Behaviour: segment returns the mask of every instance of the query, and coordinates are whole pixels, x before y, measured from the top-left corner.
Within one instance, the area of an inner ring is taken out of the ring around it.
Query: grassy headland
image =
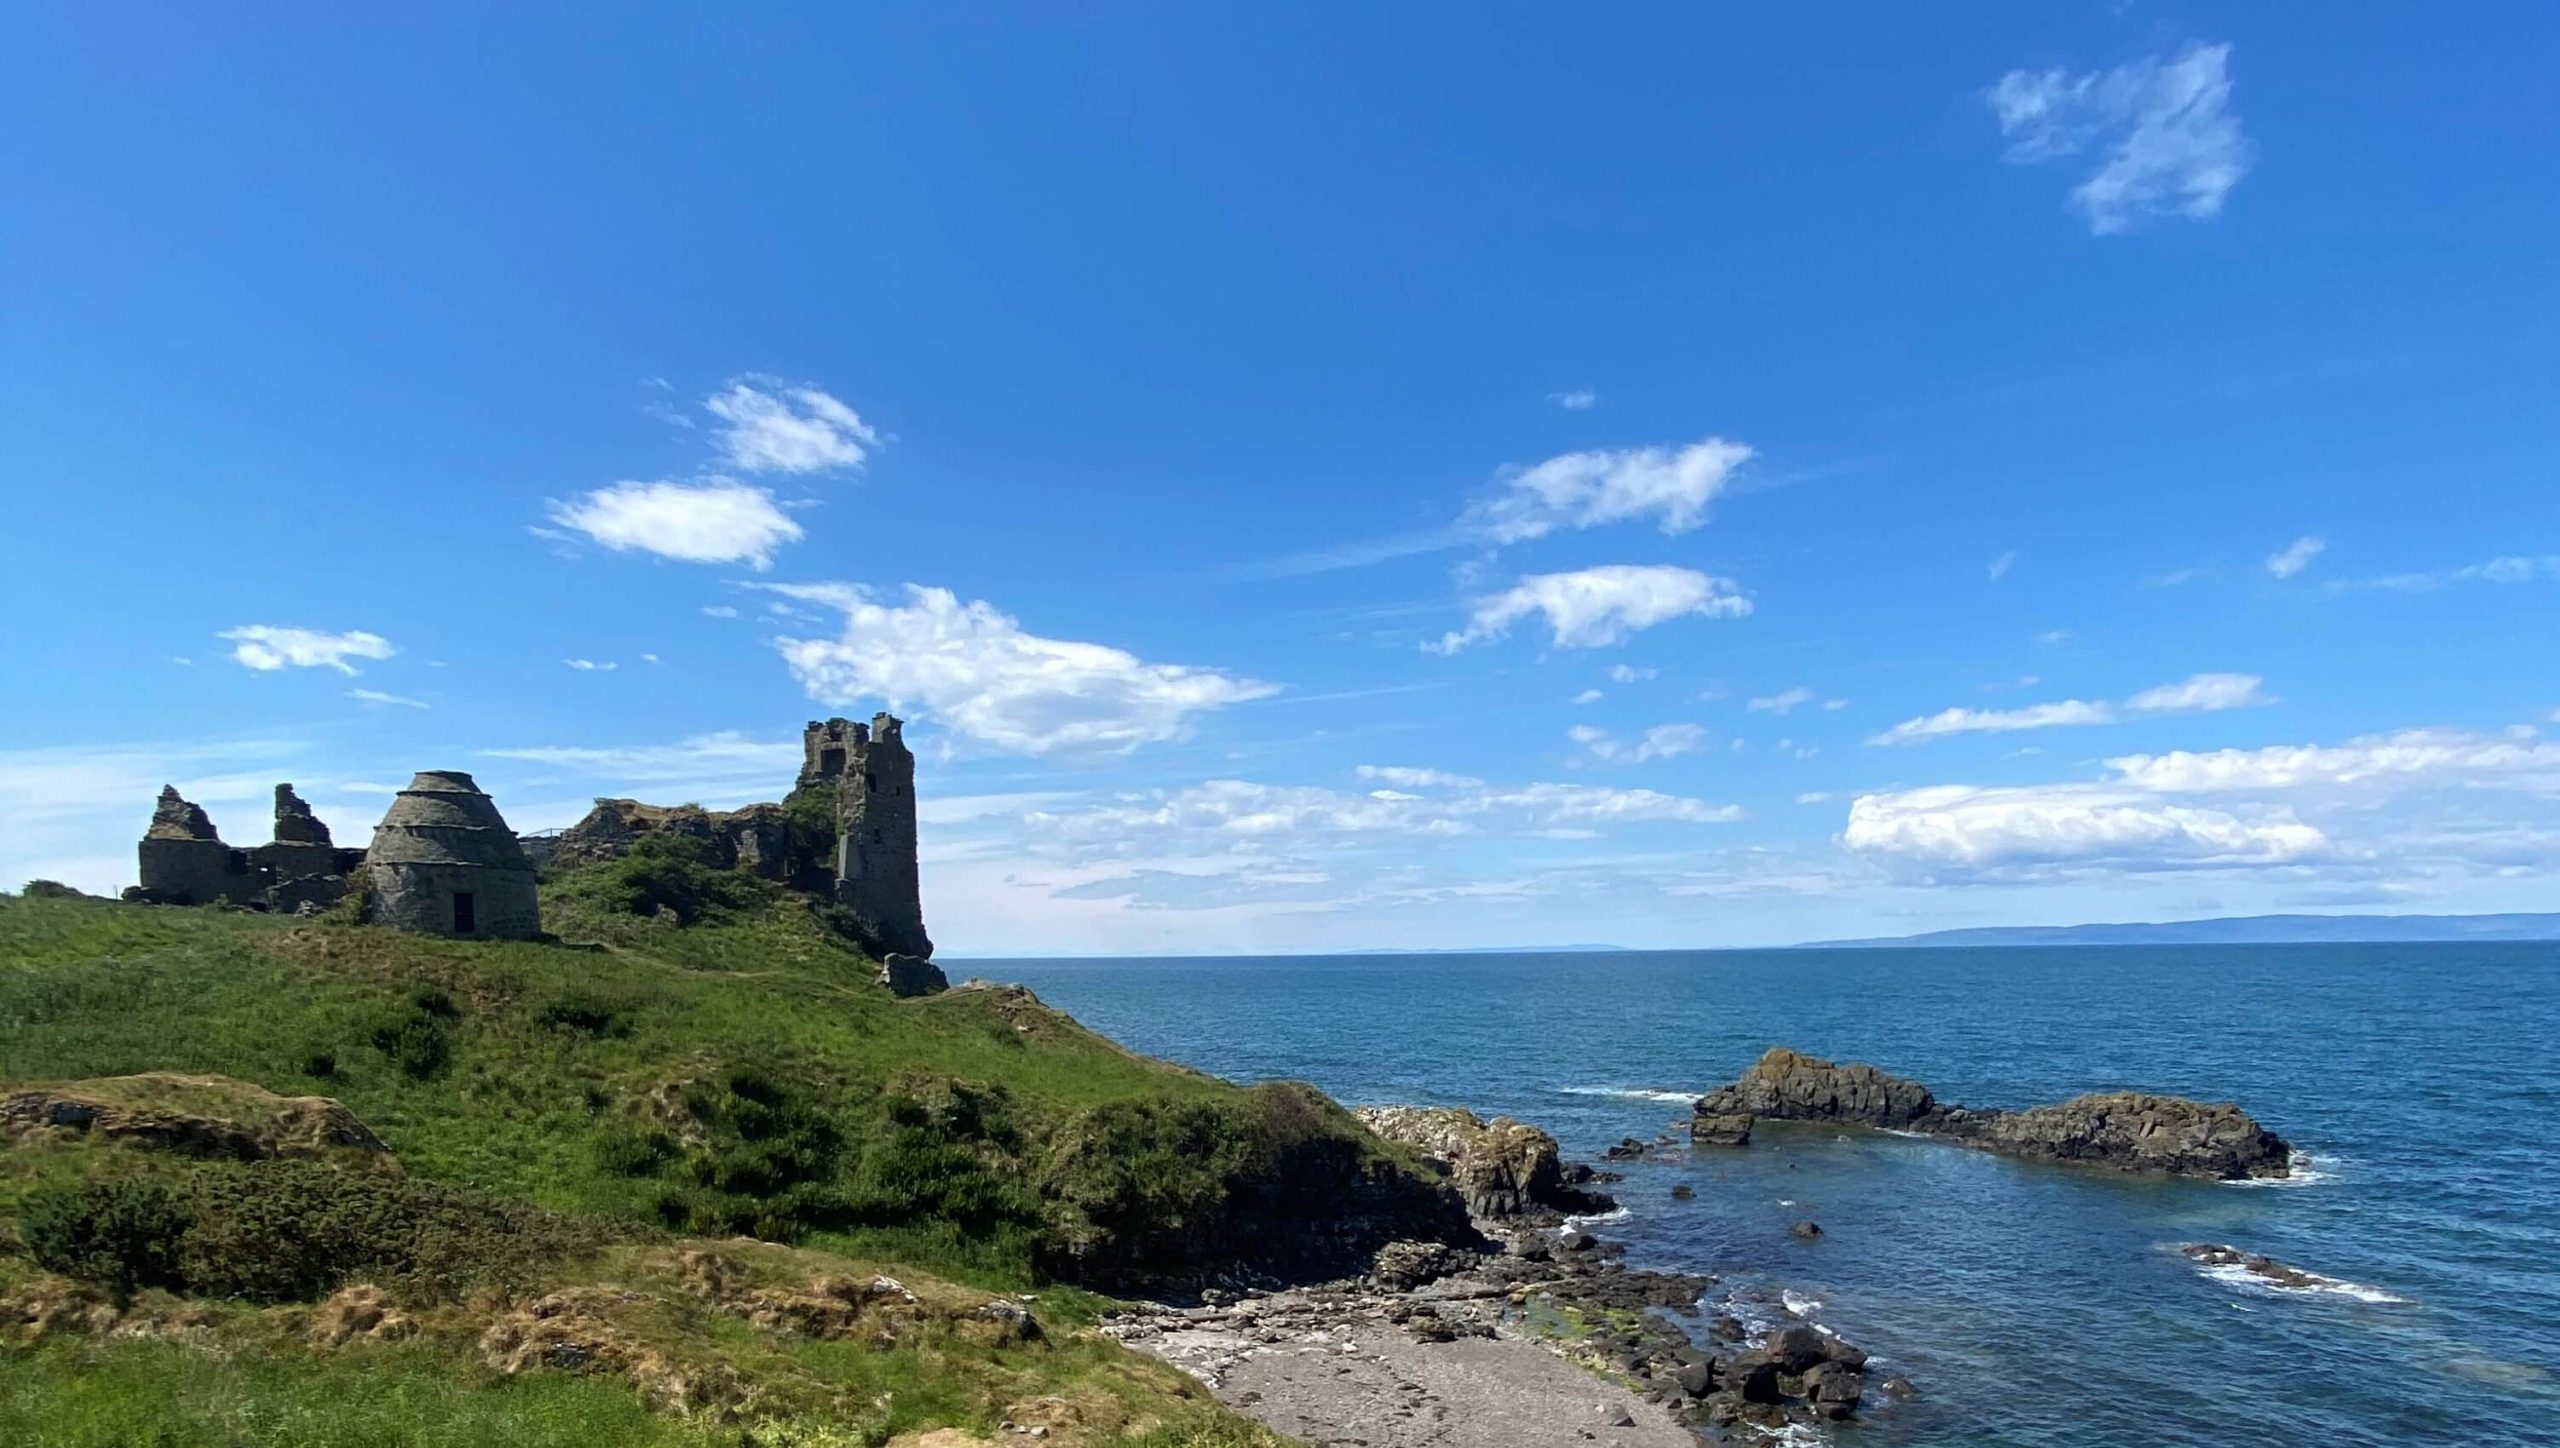
[[[0,1153],[0,1441],[98,1448],[116,1444],[880,1443],[933,1431],[1046,1426],[1053,1442],[1212,1444],[1260,1441],[1187,1380],[1085,1331],[1105,1289],[1138,1279],[1191,1276],[1255,1254],[1309,1260],[1362,1247],[1364,1230],[1446,1221],[1447,1200],[1327,1099],[1302,1086],[1241,1087],[1125,1051],[1021,993],[979,988],[901,1002],[874,981],[875,967],[804,898],[749,877],[643,858],[547,884],[546,924],[579,945],[441,942],[340,922],[0,896],[0,1101],[19,1102]],[[342,1102],[360,1127],[324,1114],[307,1097]]]

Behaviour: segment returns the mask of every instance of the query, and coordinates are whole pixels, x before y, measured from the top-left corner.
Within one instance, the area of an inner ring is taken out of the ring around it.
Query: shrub
[[[64,883],[47,879],[35,879],[27,882],[20,893],[27,899],[84,899],[89,898],[85,893]]]
[[[583,996],[568,996],[548,1002],[538,1009],[535,1015],[536,1023],[546,1029],[595,1037],[627,1037],[632,1033],[629,1023],[623,1020],[614,1006],[599,999]]]
[[[114,1180],[82,1184],[41,1187],[28,1194],[19,1211],[19,1233],[30,1255],[42,1267],[107,1288],[120,1305],[135,1291],[147,1287],[176,1287],[182,1282],[179,1241],[191,1223],[191,1213],[177,1195],[159,1183],[140,1180]]]
[[[40,1264],[124,1295],[142,1287],[269,1302],[315,1299],[354,1277],[404,1279],[423,1292],[441,1295],[480,1281],[514,1282],[587,1241],[575,1227],[535,1208],[373,1171],[350,1171],[311,1161],[201,1166],[190,1172],[183,1193],[152,1181],[110,1180],[32,1193],[20,1215],[20,1231]]]
[[[665,909],[682,924],[753,908],[765,894],[754,877],[714,864],[710,846],[702,840],[680,835],[652,834],[639,837],[623,855],[596,868],[593,890],[607,909],[648,919]]]

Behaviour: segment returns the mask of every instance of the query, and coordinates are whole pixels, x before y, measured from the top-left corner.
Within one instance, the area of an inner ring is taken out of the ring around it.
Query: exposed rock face
[[[325,846],[332,844],[330,830],[297,795],[291,783],[278,783],[274,791],[274,841],[282,843],[314,844]]]
[[[280,1097],[252,1084],[223,1077],[154,1072],[15,1092],[0,1098],[0,1140],[43,1131],[117,1138],[189,1156],[251,1161],[288,1156],[313,1156],[335,1148],[381,1153],[385,1144],[341,1103],[326,1097]]]
[[[1702,1104],[1691,1125],[1691,1135],[1693,1144],[1736,1148],[1748,1145],[1754,1118],[1750,1114],[1739,1113],[1725,1114],[1708,1112]]]
[[[2134,1093],[2084,1094],[2065,1103],[2024,1110],[1950,1113],[1943,1130],[1960,1139],[2002,1154],[2098,1164],[2122,1169],[2221,1179],[2283,1176],[2289,1174],[2290,1147],[2234,1105],[2202,1103],[2182,1098]]]
[[[1692,1127],[1694,1141],[1732,1145],[1738,1117],[1745,1140],[1753,1117],[1919,1131],[2001,1154],[2214,1179],[2288,1176],[2290,1147],[2235,1106],[2143,1093],[2102,1093],[2021,1111],[1942,1106],[1925,1087],[1862,1064],[1840,1065],[1773,1047],[1738,1080],[1700,1099]]]
[[[1699,1119],[1737,1117],[1832,1122],[1898,1129],[1908,1128],[1934,1113],[1937,1105],[1927,1088],[1863,1064],[1838,1065],[1781,1047],[1769,1050],[1735,1082],[1709,1093],[1696,1107]]]
[[[950,987],[943,971],[927,959],[907,954],[891,953],[884,958],[879,979],[897,997],[908,998],[937,994]]]
[[[1567,1182],[1556,1139],[1541,1129],[1506,1117],[1487,1122],[1464,1108],[1370,1107],[1354,1111],[1364,1125],[1381,1137],[1416,1149],[1443,1167],[1474,1218],[1505,1218],[1540,1212],[1569,1213],[1609,1210],[1614,1204],[1604,1195]]]

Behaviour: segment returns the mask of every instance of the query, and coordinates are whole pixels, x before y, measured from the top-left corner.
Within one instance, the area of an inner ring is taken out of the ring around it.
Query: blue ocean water
[[[1869,1348],[1921,1391],[1837,1436],[1842,1445],[2138,1446],[2560,1444],[2560,946],[2456,945],[2039,948],[972,962],[956,972],[1016,980],[1126,1045],[1240,1080],[1303,1078],[1350,1103],[1456,1104],[1539,1122],[1582,1157],[1685,1116],[1687,1096],[1735,1075],[1770,1044],[1876,1063],[1970,1106],[2020,1106],[2133,1086],[2238,1103],[2310,1154],[2305,1180],[2259,1187],[2153,1180],[2011,1161],[1896,1135],[1767,1129],[1748,1151],[1683,1151],[1626,1167],[1624,1219],[1603,1226],[1639,1264],[1709,1271],[1755,1305],[1782,1285],[1802,1312]],[[2338,1280],[2335,1291],[2283,1292],[2212,1276],[2173,1250],[2196,1240],[2232,1244]],[[1810,1216],[1826,1229],[1818,1242],[1791,1239],[1788,1224]]]

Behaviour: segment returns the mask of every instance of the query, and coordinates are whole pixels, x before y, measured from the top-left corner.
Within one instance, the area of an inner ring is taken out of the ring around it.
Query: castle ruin
[[[468,773],[421,771],[395,799],[365,851],[340,847],[287,783],[276,787],[274,841],[242,850],[224,843],[204,811],[167,786],[138,850],[141,885],[124,893],[133,901],[305,913],[337,903],[360,874],[369,891],[368,920],[411,932],[467,938],[525,939],[540,935],[537,869],[586,865],[620,857],[643,837],[662,835],[696,840],[714,865],[738,869],[833,902],[884,961],[884,978],[903,995],[941,988],[921,910],[914,761],[897,718],[882,712],[865,724],[841,718],[806,723],[802,766],[787,800],[720,812],[602,797],[578,824],[555,834],[519,839]]]

